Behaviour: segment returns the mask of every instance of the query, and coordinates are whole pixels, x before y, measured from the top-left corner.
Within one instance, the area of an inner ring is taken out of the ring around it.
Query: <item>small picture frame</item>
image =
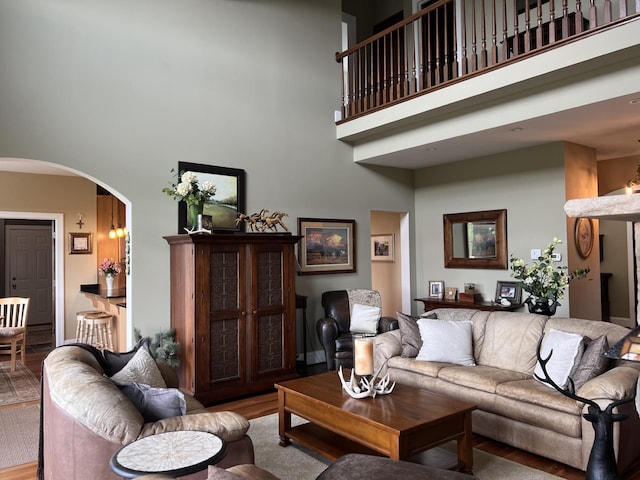
[[[429,281],[428,286],[428,297],[442,299],[444,295],[445,290],[443,281]]]
[[[92,254],[92,233],[75,233],[69,232],[69,254]]]
[[[513,305],[517,305],[521,304],[522,300],[522,290],[517,282],[509,281],[498,281],[496,286],[495,299],[494,299],[496,303],[500,303],[502,299],[506,299]]]
[[[371,235],[371,261],[394,262],[394,234],[379,234],[377,235]]]
[[[457,300],[457,296],[458,290],[456,287],[446,287],[445,292],[445,299],[448,300],[453,301]]]

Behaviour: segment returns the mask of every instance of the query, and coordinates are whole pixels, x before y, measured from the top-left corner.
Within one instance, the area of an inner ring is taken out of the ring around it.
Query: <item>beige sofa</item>
[[[478,408],[473,414],[473,432],[513,446],[563,463],[582,470],[586,469],[594,437],[593,425],[581,417],[587,407],[562,395],[553,389],[532,377],[537,362],[536,351],[538,342],[543,332],[547,335],[551,329],[579,334],[594,339],[606,334],[609,345],[615,345],[629,330],[623,327],[605,322],[553,317],[513,312],[487,312],[468,309],[438,309],[427,313],[439,320],[470,320],[472,324],[473,354],[476,365],[470,366],[403,358],[402,330],[396,330],[379,335],[375,338],[375,358],[376,368],[384,365],[382,374],[388,372],[393,381],[417,386],[476,404]],[[576,393],[582,397],[595,400],[602,408],[614,400],[630,396],[635,392],[640,363],[613,361],[608,370],[585,383]],[[628,419],[614,425],[614,441],[619,473],[623,472],[640,459],[637,441],[640,424],[634,403],[630,402],[620,406],[619,411],[628,415]]]
[[[252,464],[254,460],[253,444],[247,434],[249,423],[245,418],[233,412],[209,412],[193,397],[186,395],[186,414],[146,422],[136,407],[105,374],[107,365],[96,351],[90,347],[62,346],[52,351],[43,361],[42,386],[42,418],[38,478],[48,480],[114,480],[120,478],[111,472],[108,462],[115,451],[137,439],[164,432],[183,430],[197,430],[215,433],[228,442],[228,453],[219,465],[225,467],[241,464]],[[167,388],[177,388],[178,380],[172,368],[162,363],[157,363]],[[207,479],[207,470],[184,478]]]

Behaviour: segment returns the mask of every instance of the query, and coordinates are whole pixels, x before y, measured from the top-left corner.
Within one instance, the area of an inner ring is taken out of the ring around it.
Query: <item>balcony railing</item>
[[[640,0],[520,0],[441,0],[342,53],[336,53],[336,60],[343,65],[342,106],[342,119],[340,123],[414,97],[463,79],[514,62],[574,40],[598,30],[640,15]]]

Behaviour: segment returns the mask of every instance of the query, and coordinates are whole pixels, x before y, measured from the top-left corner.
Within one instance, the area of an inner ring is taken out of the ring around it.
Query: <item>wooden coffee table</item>
[[[323,374],[282,382],[275,385],[278,391],[279,429],[280,445],[285,447],[293,440],[333,460],[349,453],[381,454],[393,459],[408,460],[426,450],[452,440],[457,440],[457,462],[451,467],[472,474],[473,464],[471,412],[476,409],[475,405],[407,385],[397,385],[392,394],[363,399],[353,399],[343,390],[336,371]],[[310,422],[292,428],[291,413],[300,416]]]

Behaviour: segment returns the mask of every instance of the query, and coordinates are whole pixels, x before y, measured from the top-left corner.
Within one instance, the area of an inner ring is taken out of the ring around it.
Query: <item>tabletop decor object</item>
[[[198,177],[194,172],[187,171],[180,174],[178,183],[171,183],[169,187],[162,188],[162,191],[173,198],[178,200],[183,201],[187,204],[188,213],[191,224],[191,229],[185,228],[188,233],[211,233],[211,231],[203,228],[202,217],[205,204],[216,194],[217,188],[215,184],[209,180],[205,181],[200,185]]]
[[[277,233],[280,226],[285,232],[290,232],[283,220],[283,217],[287,217],[288,213],[285,212],[275,211],[270,215],[268,215],[269,211],[270,210],[262,208],[259,213],[255,213],[248,215],[243,213],[239,213],[235,221],[237,227],[239,225],[243,222],[246,223],[249,232],[270,232]]]
[[[373,351],[375,334],[353,334],[354,354],[354,367],[351,371],[350,381],[346,381],[344,377],[342,366],[338,369],[338,374],[343,388],[352,398],[361,399],[370,397],[374,398],[378,395],[390,394],[393,390],[395,386],[395,382],[390,385],[389,373],[377,381],[384,364],[378,370],[374,372],[374,358]]]
[[[529,297],[524,301],[528,306],[530,312],[550,316],[554,315],[559,304],[558,300],[563,298],[565,291],[571,280],[586,278],[590,268],[579,268],[569,273],[567,265],[556,265],[555,247],[563,242],[555,236],[538,258],[530,265],[526,264],[523,259],[511,256],[510,260],[512,272],[511,277],[515,278],[522,290],[528,293]]]
[[[114,280],[115,276],[119,275],[122,271],[121,265],[117,262],[111,258],[104,258],[102,262],[98,265],[99,274],[105,277],[107,288],[107,294],[113,290]]]

